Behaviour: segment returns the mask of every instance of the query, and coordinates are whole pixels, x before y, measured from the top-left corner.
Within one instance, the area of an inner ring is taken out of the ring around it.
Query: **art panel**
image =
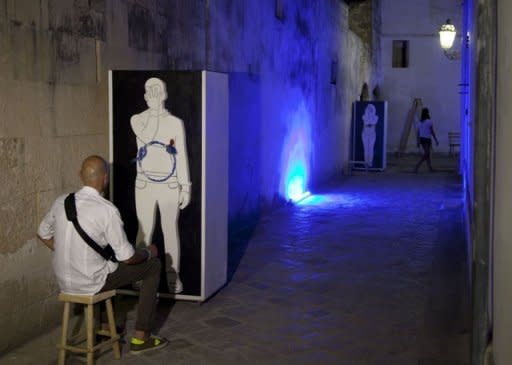
[[[352,141],[352,160],[361,162],[354,164],[354,169],[364,169],[380,171],[386,169],[386,140],[387,118],[387,102],[383,101],[368,101],[362,102],[358,101],[353,104]]]
[[[159,292],[181,299],[205,299],[204,277],[206,217],[204,195],[206,178],[205,153],[205,125],[207,118],[205,111],[205,83],[207,72],[145,71],[111,71],[110,78],[111,150],[112,172],[111,190],[113,201],[120,211],[129,241],[141,247],[155,242],[162,254],[163,273]],[[222,219],[217,224],[223,225]]]

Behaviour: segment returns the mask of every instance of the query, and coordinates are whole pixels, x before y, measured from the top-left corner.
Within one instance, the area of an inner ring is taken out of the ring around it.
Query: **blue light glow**
[[[302,196],[305,189],[305,186],[303,177],[299,175],[300,176],[293,176],[291,180],[288,184],[286,194],[287,198],[293,200],[291,201],[296,201],[300,199]]]
[[[281,161],[281,170],[283,174],[281,178],[281,193],[285,196],[287,200],[297,201],[304,198],[307,188],[309,176],[309,163],[312,146],[311,137],[310,116],[303,102],[296,111],[292,115],[288,124],[288,132],[283,145],[283,149]]]
[[[367,206],[372,202],[367,200],[362,199],[356,195],[352,194],[315,194],[309,196],[304,199],[299,201],[296,205],[304,206],[327,207],[325,208],[334,207],[341,207],[352,208],[360,206]]]
[[[314,206],[321,205],[326,202],[328,201],[326,196],[324,195],[312,195],[299,202],[299,205],[309,205]]]
[[[298,203],[310,196],[312,194],[308,191],[306,191],[306,192],[298,194],[295,195],[291,197],[291,200],[296,203]]]

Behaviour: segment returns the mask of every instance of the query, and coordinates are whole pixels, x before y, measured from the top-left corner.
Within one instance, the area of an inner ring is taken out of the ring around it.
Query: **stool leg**
[[[93,350],[94,344],[94,317],[93,304],[89,304],[84,307],[85,316],[86,320],[86,325],[87,347],[87,365],[94,365],[94,354]]]
[[[110,298],[106,300],[107,314],[108,318],[109,328],[111,338],[117,336],[115,321],[113,310],[112,302]],[[114,355],[116,359],[120,359],[121,356],[120,351],[120,347],[118,339],[117,341],[116,341],[112,344],[113,348]]]
[[[62,323],[61,340],[60,345],[63,346],[59,349],[58,358],[58,365],[64,365],[65,363],[66,353],[66,349],[63,347],[67,345],[67,335],[69,322],[70,304],[69,302],[65,302],[64,304],[63,319]]]

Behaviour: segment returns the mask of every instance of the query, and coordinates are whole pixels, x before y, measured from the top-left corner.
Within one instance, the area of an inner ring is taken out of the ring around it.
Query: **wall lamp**
[[[460,52],[451,49],[453,45],[456,35],[456,30],[455,26],[451,23],[450,19],[447,19],[446,23],[441,26],[439,30],[440,43],[444,53],[447,58],[451,60],[456,60],[460,58]]]

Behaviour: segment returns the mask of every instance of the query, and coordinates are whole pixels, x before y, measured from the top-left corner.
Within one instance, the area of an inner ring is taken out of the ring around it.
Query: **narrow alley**
[[[435,160],[439,171],[411,173],[411,157],[392,162],[385,173],[358,173],[323,189],[295,206],[288,206],[262,218],[253,231],[241,232],[230,241],[230,282],[205,304],[160,300],[158,319],[160,335],[167,337],[171,343],[166,349],[145,355],[133,356],[124,345],[122,359],[117,363],[110,350],[98,357],[97,364],[202,364],[209,365],[248,364],[269,365],[273,364],[400,365],[469,365],[469,341],[470,335],[467,275],[467,257],[464,238],[460,177],[455,173],[455,160],[448,158]],[[0,358],[1,364],[56,364],[58,329]],[[133,328],[134,311],[127,315],[127,339]],[[120,307],[129,308],[134,300],[123,296]],[[69,358],[71,364],[84,363],[78,359]]]

